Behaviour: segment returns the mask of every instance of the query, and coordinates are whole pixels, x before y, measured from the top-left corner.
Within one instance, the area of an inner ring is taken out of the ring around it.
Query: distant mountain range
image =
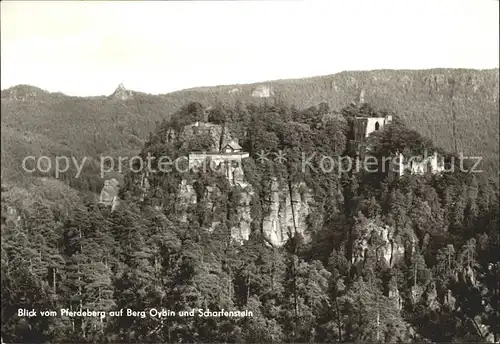
[[[352,72],[344,72],[332,75],[309,78],[271,81],[253,84],[200,87],[159,95],[153,95],[127,90],[122,84],[110,96],[84,97],[67,96],[61,93],[50,93],[34,86],[20,85],[1,91],[2,177],[8,180],[22,179],[21,162],[26,155],[47,155],[68,154],[79,156],[119,155],[136,153],[159,122],[189,102],[198,102],[207,107],[218,101],[229,103],[242,102],[286,102],[300,108],[315,106],[322,102],[327,102],[332,110],[338,110],[354,101],[371,103],[374,107],[393,110],[398,114],[409,128],[417,130],[451,153],[457,150],[467,155],[484,156],[483,168],[493,175],[498,175],[499,141],[499,70],[443,69],[426,70],[383,70]]]

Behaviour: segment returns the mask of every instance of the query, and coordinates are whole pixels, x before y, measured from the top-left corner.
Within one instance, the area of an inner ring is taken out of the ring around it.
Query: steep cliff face
[[[186,180],[182,180],[181,184],[179,186],[179,191],[177,197],[178,202],[177,203],[179,206],[177,210],[179,215],[179,220],[183,222],[187,221],[187,211],[190,204],[197,204],[197,195],[192,184],[189,184]]]
[[[280,186],[276,179],[270,181],[270,197],[265,201],[267,204],[267,215],[264,217],[262,227],[264,237],[270,244],[276,247],[283,246],[289,238],[294,236],[295,233],[300,233],[306,241],[310,238],[306,232],[307,224],[306,219],[310,212],[310,206],[312,199],[310,191],[304,183],[296,184],[289,186]]]
[[[231,228],[231,238],[237,242],[242,243],[247,240],[248,240],[251,232],[251,224],[253,220],[251,213],[251,205],[254,194],[253,189],[249,186],[244,188],[240,194],[239,206],[238,206],[236,214],[236,221],[237,225]]]
[[[403,306],[403,300],[401,296],[399,291],[396,277],[393,276],[390,281],[389,284],[389,289],[388,296],[391,301],[394,305],[397,310],[400,312]]]
[[[200,203],[203,202],[207,215],[207,230],[212,231],[225,220],[226,215],[225,210],[219,211],[220,208],[224,208],[228,205],[220,201],[222,191],[216,185],[206,186],[201,190],[197,190],[193,181],[182,180],[179,189],[177,196],[177,208],[178,220],[182,222],[187,222],[190,209]],[[233,221],[236,224],[230,228],[231,238],[237,242],[242,243],[250,238],[251,224],[253,220],[251,214],[251,205],[254,194],[251,186],[242,187],[239,185],[234,186],[239,188],[239,198],[237,208],[235,209]]]
[[[232,187],[239,188],[239,198],[233,221],[236,225],[230,228],[232,240],[242,243],[249,239],[252,221],[262,222],[262,235],[273,247],[282,247],[288,239],[296,233],[300,233],[306,241],[310,238],[307,232],[307,218],[311,211],[312,201],[311,192],[304,183],[294,184],[291,189],[287,186],[280,186],[275,179],[270,182],[270,195],[268,199],[264,200],[263,219],[256,219],[252,218],[252,202],[256,196],[252,186],[247,183],[239,183]],[[188,220],[189,207],[197,204],[202,201],[195,188],[194,183],[183,180],[180,185],[177,199],[179,220],[184,221]],[[213,216],[215,208],[219,206],[217,199],[221,192],[217,186],[208,186],[204,189],[203,202],[210,216],[209,230],[213,230],[222,220]]]

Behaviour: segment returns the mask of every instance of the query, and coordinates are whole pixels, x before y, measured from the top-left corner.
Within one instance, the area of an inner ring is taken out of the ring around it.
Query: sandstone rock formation
[[[114,178],[107,180],[104,182],[104,186],[102,190],[101,191],[100,198],[99,202],[107,206],[112,206],[113,211],[115,209],[119,202],[118,196],[119,188],[119,182]]]
[[[378,225],[373,221],[367,220],[361,224],[361,232],[353,244],[353,264],[361,264],[368,258],[367,254],[376,255],[376,258],[383,258],[389,267],[393,267],[396,261],[403,258],[405,251],[405,244],[402,237],[396,233],[395,229],[386,225],[382,226]],[[416,236],[414,237],[412,242],[417,242]],[[373,241],[377,241],[377,246],[373,245]]]
[[[363,89],[365,88],[361,89],[358,100],[358,103],[361,104],[365,103],[365,89]]]
[[[211,145],[210,152],[220,152],[222,148],[231,142],[235,141],[232,137],[230,131],[222,126],[217,124],[205,122],[195,122],[195,123],[185,126],[183,130],[181,135],[179,136],[179,140],[187,142],[192,138],[198,135],[208,135],[211,140]],[[169,138],[175,135],[171,132],[167,132],[168,138]]]
[[[15,225],[19,224],[21,220],[21,215],[17,208],[13,207],[15,206],[6,205],[5,211],[2,211],[2,224],[11,222]]]
[[[305,240],[309,239],[308,235],[306,231],[307,225],[306,221],[307,217],[310,212],[310,204],[312,200],[311,194],[304,183],[293,185],[291,191],[288,186],[280,186],[275,177],[270,184],[270,194],[269,199],[265,200],[268,205],[268,213],[263,220],[263,234],[265,238],[272,246],[279,247],[284,245],[289,238],[293,236],[296,232],[301,234]]]
[[[388,296],[391,301],[391,302],[396,306],[394,307],[400,311],[402,310],[403,302],[402,298],[400,295],[398,288],[397,281],[396,277],[393,276],[389,282],[389,294]]]
[[[262,220],[262,228],[264,237],[272,246],[279,247],[284,245],[289,238],[297,232],[301,234],[305,240],[309,239],[307,232],[307,217],[310,212],[312,197],[304,183],[293,185],[291,193],[287,186],[280,187],[275,179],[270,184],[270,197],[266,200],[267,206],[267,211]],[[249,239],[251,228],[251,224],[254,220],[251,214],[251,206],[254,195],[251,185],[241,179],[232,186],[239,189],[239,202],[234,221],[237,225],[230,228],[232,240],[241,243]],[[187,221],[187,211],[190,205],[196,205],[200,200],[193,183],[183,180],[180,186],[177,200],[180,221]],[[214,205],[213,201],[221,191],[216,186],[206,186],[203,197],[208,211],[212,215]],[[213,218],[209,230],[213,230],[219,223],[221,219]]]
[[[251,203],[254,193],[251,187],[246,187],[248,188],[243,189],[240,195],[241,196],[237,213],[237,221],[238,225],[231,228],[231,238],[237,242],[241,244],[248,240],[250,235],[251,229],[251,224],[253,220],[251,214]]]
[[[111,96],[113,98],[123,101],[127,100],[133,97],[133,92],[129,90],[128,90],[124,87],[123,83],[120,83],[116,90],[115,90]]]
[[[65,96],[61,92],[54,93],[50,93],[37,87],[32,86],[28,85],[17,85],[1,91],[2,101],[17,101],[21,102],[32,101],[43,101],[47,99],[52,97],[57,98]]]
[[[260,85],[258,86],[252,90],[252,94],[251,92],[252,97],[263,98],[268,98],[272,96],[274,94],[270,87],[271,86],[264,85]]]
[[[179,214],[179,218],[181,222],[187,221],[187,211],[189,204],[197,204],[197,196],[196,192],[191,184],[189,184],[186,180],[182,180],[182,181],[179,187],[178,198],[177,197],[179,208],[177,210]]]

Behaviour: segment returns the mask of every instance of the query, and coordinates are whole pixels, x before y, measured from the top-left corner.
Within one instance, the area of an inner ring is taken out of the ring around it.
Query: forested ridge
[[[440,145],[407,126],[403,115],[390,108],[386,110],[365,103],[333,108],[326,101],[304,109],[281,99],[259,104],[212,102],[207,115],[207,104],[188,102],[156,124],[143,146],[140,155],[177,157],[207,146],[207,136],[181,136],[184,126],[205,119],[225,126],[240,139],[243,150],[251,153],[243,164],[245,179],[252,187],[250,239],[241,246],[230,237],[246,189],[232,184],[217,172],[157,172],[148,176],[149,188],[141,187],[142,173],[127,173],[120,195],[122,201],[116,211],[78,195],[63,183],[46,186],[52,179],[41,180],[29,190],[11,183],[2,187],[2,339],[6,342],[470,342],[498,341],[500,337],[499,296],[499,204],[498,181],[483,175],[458,171],[432,175],[402,175],[349,170],[338,174],[298,168],[303,154],[315,152],[330,156],[347,156],[351,121],[355,116],[380,116],[393,113],[394,122],[370,138],[371,154],[386,155],[401,151],[411,154],[437,150],[450,162],[456,151]],[[284,186],[303,182],[313,197],[304,235],[296,232],[283,247],[273,247],[262,237],[263,219],[269,211],[270,180]],[[18,308],[41,310],[82,309],[105,311],[124,309],[145,310],[152,308],[177,311],[195,309],[252,311],[253,317],[236,318],[170,317],[162,319],[131,317],[82,318],[17,316]],[[195,186],[196,202],[179,202],[179,186],[183,180]],[[259,151],[286,153],[286,161],[260,163],[254,156]],[[167,138],[172,131],[176,139]]]
[[[99,155],[119,156],[132,155],[143,146],[150,132],[154,131],[159,122],[177,111],[188,102],[198,102],[207,107],[218,101],[232,105],[238,102],[258,104],[280,102],[292,104],[302,110],[325,101],[331,109],[340,109],[360,98],[378,108],[390,109],[398,113],[403,122],[411,129],[416,130],[432,140],[439,146],[449,151],[483,157],[483,168],[492,176],[497,177],[499,154],[499,97],[499,78],[498,69],[483,70],[461,69],[430,69],[426,70],[383,70],[347,72],[312,78],[273,81],[244,85],[232,85],[197,88],[156,95],[119,89],[109,96],[83,97],[68,96],[61,93],[51,93],[29,85],[19,85],[2,91],[1,112],[2,128],[2,178],[20,183],[25,181],[26,174],[20,168],[22,160],[26,155],[46,155],[52,157],[59,155],[71,155],[79,158],[88,157],[84,175],[77,180],[72,180],[69,173],[65,182],[80,190],[85,189],[92,193],[102,188],[102,182],[97,175]],[[262,86],[269,88],[269,98],[254,97],[252,92]]]

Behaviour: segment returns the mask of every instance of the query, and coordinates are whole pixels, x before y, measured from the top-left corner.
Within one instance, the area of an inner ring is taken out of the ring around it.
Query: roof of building
[[[220,127],[220,125],[208,122],[201,121],[197,121],[195,122],[185,126],[185,128],[199,127],[202,128],[216,128]]]
[[[226,149],[224,148],[229,147],[234,150],[240,150],[243,148],[235,141],[233,140],[231,141],[224,146],[223,149]]]
[[[368,117],[362,116],[356,116],[355,119],[358,120],[359,120],[377,119],[378,120],[386,119],[390,118],[387,116],[379,116],[375,117],[367,116]]]

